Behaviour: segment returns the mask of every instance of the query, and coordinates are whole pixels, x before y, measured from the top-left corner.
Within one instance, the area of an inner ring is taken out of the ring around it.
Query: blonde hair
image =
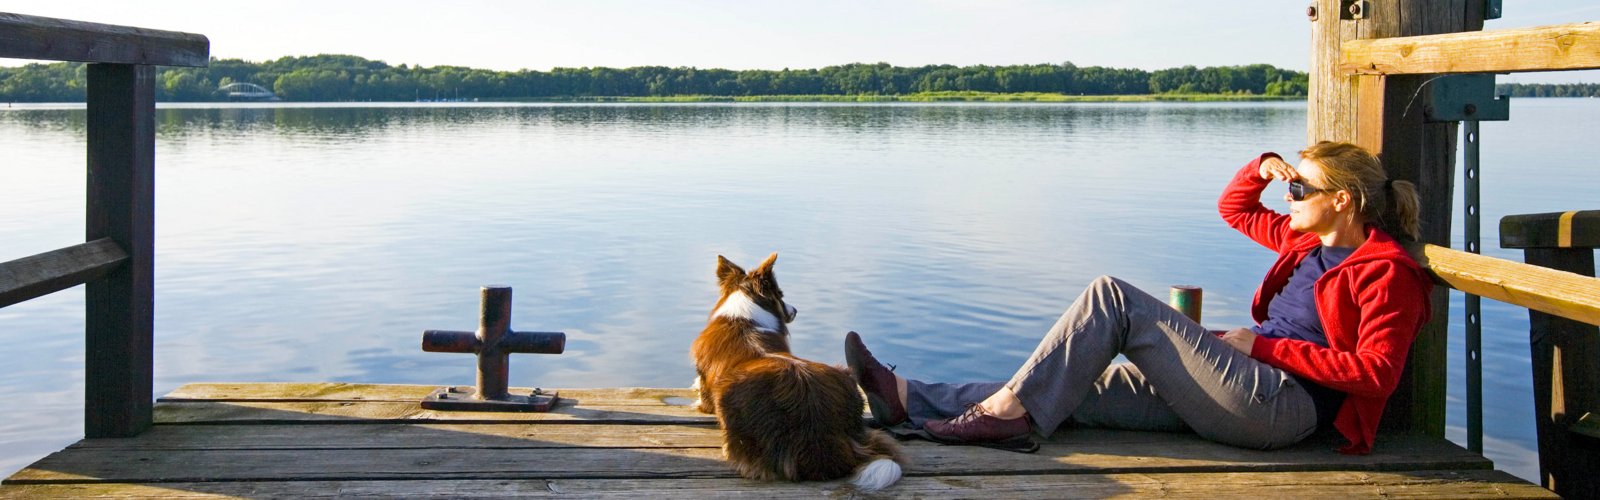
[[[1387,233],[1398,238],[1420,239],[1420,224],[1418,219],[1420,200],[1414,184],[1404,180],[1390,181],[1382,165],[1374,155],[1360,146],[1341,142],[1321,141],[1299,152],[1300,159],[1315,161],[1322,169],[1324,188],[1333,191],[1348,191],[1352,196],[1358,213]]]

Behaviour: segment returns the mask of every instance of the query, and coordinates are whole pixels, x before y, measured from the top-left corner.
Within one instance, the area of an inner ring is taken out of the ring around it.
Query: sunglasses
[[[1312,187],[1298,180],[1290,182],[1288,186],[1290,197],[1292,201],[1302,201],[1308,196],[1320,192],[1328,191],[1329,190]]]

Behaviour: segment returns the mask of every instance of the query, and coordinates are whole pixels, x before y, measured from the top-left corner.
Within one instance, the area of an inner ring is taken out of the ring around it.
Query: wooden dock
[[[1337,437],[1314,438],[1289,449],[1259,452],[1212,443],[1193,435],[1077,429],[1057,432],[1033,454],[905,441],[912,462],[901,482],[883,491],[864,495],[843,482],[763,483],[738,479],[720,457],[720,434],[713,419],[689,407],[666,404],[666,397],[694,397],[688,389],[563,389],[557,407],[550,413],[469,413],[425,411],[417,403],[436,386],[329,384],[190,384],[156,401],[152,429],[132,438],[86,439],[44,458],[0,483],[0,498],[422,498],[558,497],[969,498],[1558,498],[1551,492],[1493,468],[1491,462],[1444,440],[1422,436],[1381,436],[1375,453],[1362,457],[1337,454]]]

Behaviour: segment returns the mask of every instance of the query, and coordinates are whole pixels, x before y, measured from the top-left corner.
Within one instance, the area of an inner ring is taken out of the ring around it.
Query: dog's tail
[[[901,465],[907,462],[906,456],[902,453],[898,444],[885,432],[878,430],[870,430],[866,435],[866,443],[854,443],[855,452],[865,463],[857,468],[855,476],[850,481],[861,491],[873,491],[883,489],[897,482],[902,476]]]

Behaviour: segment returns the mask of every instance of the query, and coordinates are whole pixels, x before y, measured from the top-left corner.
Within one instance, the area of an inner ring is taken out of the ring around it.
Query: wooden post
[[[1530,346],[1538,449],[1540,456],[1541,484],[1565,498],[1600,498],[1600,440],[1571,431],[1572,426],[1585,414],[1600,416],[1600,328],[1594,325],[1530,309]],[[1600,245],[1600,211],[1515,215],[1503,218],[1500,227],[1503,248],[1522,248],[1527,263],[1592,277],[1596,275],[1595,248]]]
[[[1416,185],[1421,196],[1422,243],[1450,246],[1451,203],[1454,192],[1454,163],[1456,147],[1456,123],[1424,123],[1421,103],[1427,103],[1426,77],[1415,75],[1347,75],[1338,68],[1342,43],[1365,38],[1409,37],[1483,28],[1482,11],[1465,0],[1376,0],[1368,3],[1359,20],[1349,14],[1341,0],[1316,0],[1317,15],[1312,23],[1312,60],[1310,64],[1310,98],[1307,107],[1307,144],[1323,141],[1344,141],[1372,149],[1393,179],[1405,179]],[[1438,287],[1432,299],[1435,320],[1424,326],[1412,346],[1400,384],[1390,398],[1381,426],[1392,431],[1419,431],[1441,439],[1445,434],[1445,401],[1446,343],[1450,321],[1450,291]]]
[[[87,241],[109,238],[126,251],[129,261],[108,273],[103,279],[86,284],[86,372],[85,437],[133,437],[149,427],[152,421],[153,310],[153,172],[155,119],[154,66],[98,63],[87,66]]]
[[[1429,97],[1425,76],[1401,75],[1350,76],[1339,69],[1341,45],[1350,40],[1422,35],[1478,30],[1482,28],[1481,7],[1468,0],[1369,0],[1361,16],[1341,15],[1346,8],[1341,0],[1315,0],[1318,14],[1312,22],[1312,53],[1308,109],[1308,144],[1323,140],[1357,143],[1376,153],[1391,177],[1416,183],[1421,199],[1421,241],[1448,247],[1450,238],[1457,123],[1425,123],[1423,108]],[[1412,347],[1399,387],[1389,398],[1382,428],[1392,431],[1416,431],[1442,438],[1444,433],[1447,360],[1448,290],[1441,287],[1432,295],[1433,320],[1423,327]]]
[[[1600,443],[1567,430],[1585,413],[1600,412],[1599,387],[1596,379],[1600,364],[1600,330],[1596,326],[1536,311],[1530,310],[1530,342],[1537,437],[1542,485],[1565,498],[1600,498]],[[1530,264],[1553,268],[1595,277],[1594,248],[1530,248],[1525,250],[1525,261]]]

